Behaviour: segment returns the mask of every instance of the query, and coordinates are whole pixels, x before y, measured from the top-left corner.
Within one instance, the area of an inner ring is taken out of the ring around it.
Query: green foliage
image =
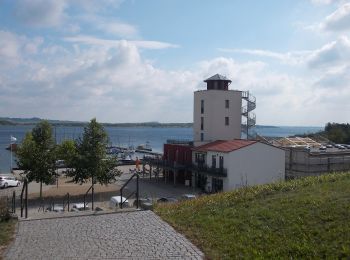
[[[328,123],[325,128],[325,133],[328,139],[336,143],[349,144],[350,144],[350,124],[348,124]]]
[[[68,176],[72,177],[73,182],[78,183],[82,183],[86,182],[90,179],[93,179],[93,183],[107,184],[116,180],[116,177],[120,175],[120,171],[114,169],[115,163],[112,158],[107,158],[106,153],[106,147],[108,143],[108,137],[102,125],[97,122],[96,119],[92,119],[88,125],[84,129],[83,137],[76,142],[76,153],[73,160],[71,160],[72,164],[72,169],[68,172]]]
[[[17,158],[17,163],[20,169],[23,169],[26,176],[29,182],[34,181],[47,184],[51,183],[54,175],[55,175],[55,168],[56,154],[54,141],[52,135],[52,129],[50,124],[46,121],[42,121],[33,128],[32,133],[27,133],[22,143],[18,148],[16,152]]]
[[[11,219],[7,221],[0,221],[0,259],[2,259],[1,255],[5,250],[7,245],[13,240],[16,226],[17,221],[15,220],[11,220]]]
[[[8,206],[7,201],[7,197],[3,197],[5,196],[1,197],[0,198],[0,222],[4,221],[8,221],[10,219],[10,215]]]
[[[350,226],[348,222],[350,214],[350,173],[340,173],[294,180],[290,181],[244,188],[229,192],[200,197],[199,199],[176,204],[158,205],[155,210],[160,216],[185,235],[201,248],[209,259],[234,259],[239,258],[254,259],[258,258],[275,259],[330,258],[350,258]]]
[[[72,167],[74,160],[77,158],[78,154],[77,148],[75,142],[72,140],[66,140],[61,143],[61,144],[57,146],[57,158],[61,160],[64,160],[67,167]]]

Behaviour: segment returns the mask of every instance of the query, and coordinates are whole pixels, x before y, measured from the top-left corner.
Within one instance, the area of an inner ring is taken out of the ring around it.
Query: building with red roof
[[[207,90],[194,91],[194,103],[193,142],[184,142],[173,140],[164,145],[164,154],[162,162],[163,168],[163,175],[166,183],[183,184],[209,192],[227,191],[241,186],[268,183],[277,180],[284,179],[285,170],[285,155],[284,150],[255,140],[241,140],[241,131],[251,138],[249,129],[255,125],[255,115],[252,111],[256,108],[256,100],[248,91],[230,90],[229,86],[232,81],[221,75],[217,74],[203,81],[207,84]]]
[[[193,176],[193,180],[196,184],[207,192],[212,192],[227,191],[244,186],[268,183],[284,179],[285,173],[285,154],[284,150],[277,147],[254,140],[248,140],[236,139],[234,140],[218,140],[196,147],[192,148],[193,168],[192,166]]]

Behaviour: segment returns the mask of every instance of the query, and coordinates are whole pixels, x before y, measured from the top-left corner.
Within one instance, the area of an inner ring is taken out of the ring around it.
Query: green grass
[[[12,240],[14,236],[15,229],[17,221],[13,220],[8,220],[10,221],[1,221],[0,224],[0,259],[2,259],[2,256],[3,252],[8,245]]]
[[[273,184],[256,186],[208,196],[204,196],[196,200],[175,204],[157,205],[155,212],[176,229],[185,235],[205,253],[206,257],[213,259],[261,258],[291,258],[295,259],[306,258],[350,258],[350,173],[340,173],[308,178]]]

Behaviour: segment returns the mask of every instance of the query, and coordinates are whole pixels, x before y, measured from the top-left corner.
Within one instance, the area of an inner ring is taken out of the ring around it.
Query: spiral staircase
[[[245,105],[243,105],[241,111],[242,117],[243,117],[242,121],[241,130],[247,137],[247,139],[253,139],[255,134],[250,131],[250,129],[256,125],[256,116],[254,112],[252,112],[256,107],[256,98],[247,91],[242,91],[242,100],[246,101],[241,103]]]

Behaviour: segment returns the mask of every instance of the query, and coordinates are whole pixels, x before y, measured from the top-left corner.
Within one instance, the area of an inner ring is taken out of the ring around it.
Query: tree
[[[90,180],[92,183],[92,207],[93,209],[94,197],[94,184],[99,183],[103,185],[106,185],[115,181],[117,176],[120,176],[121,172],[115,168],[115,161],[111,158],[107,158],[106,153],[106,147],[108,143],[108,136],[102,125],[97,122],[96,119],[92,119],[88,125],[84,129],[83,137],[77,140],[76,145],[76,154],[71,162],[72,162],[72,167],[70,171],[68,171],[67,175],[72,178],[73,182],[81,184]]]
[[[74,140],[64,140],[62,143],[57,146],[57,159],[63,160],[65,161],[65,165],[69,168],[71,168],[75,159],[77,158],[77,148],[75,143]]]
[[[52,129],[50,124],[46,121],[42,121],[33,128],[32,132],[27,133],[23,141],[16,151],[17,161],[19,168],[23,170],[29,182],[33,181],[40,182],[40,200],[42,197],[42,183],[49,184],[53,181],[55,173],[55,167],[56,157],[55,144],[52,135]]]
[[[350,142],[350,126],[347,122],[346,125],[344,122],[343,124],[339,123],[327,123],[325,127],[325,133],[330,141],[337,143],[345,143],[349,144]]]

